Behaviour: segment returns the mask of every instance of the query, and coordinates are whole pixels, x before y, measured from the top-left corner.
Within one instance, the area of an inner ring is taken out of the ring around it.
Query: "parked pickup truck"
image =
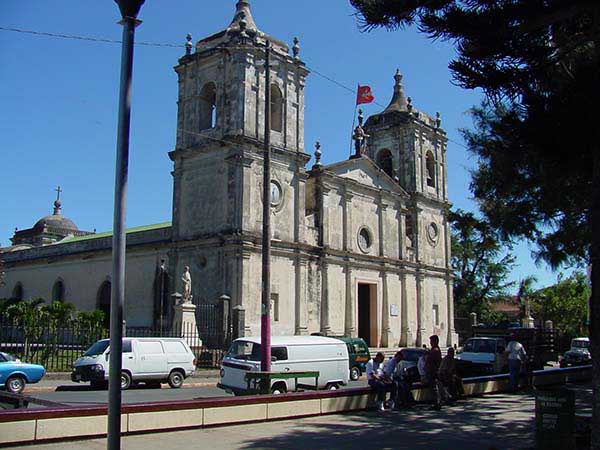
[[[505,373],[508,372],[508,361],[506,353],[505,355],[506,343],[505,338],[495,337],[475,337],[467,339],[461,352],[456,356],[459,373],[464,377],[491,374]]]

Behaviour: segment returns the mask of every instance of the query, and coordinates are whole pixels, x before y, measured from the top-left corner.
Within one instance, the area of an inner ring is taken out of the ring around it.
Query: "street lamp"
[[[136,18],[145,0],[115,0],[119,7],[122,17],[120,23],[123,27],[118,125],[115,185],[112,251],[112,285],[110,315],[110,347],[108,417],[108,435],[107,444],[108,450],[120,450],[121,422],[121,384],[122,354],[123,320],[123,310],[125,291],[125,254],[126,250],[125,227],[125,220],[129,147],[131,83],[132,74],[135,27],[142,22]]]

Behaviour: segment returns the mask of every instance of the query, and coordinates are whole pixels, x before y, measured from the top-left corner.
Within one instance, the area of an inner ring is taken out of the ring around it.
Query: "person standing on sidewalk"
[[[509,342],[505,350],[508,355],[509,375],[510,379],[509,386],[511,392],[517,392],[519,385],[519,379],[522,368],[522,365],[526,357],[526,352],[522,344],[518,342],[515,335],[511,335],[509,338]]]
[[[438,377],[438,373],[442,358],[439,346],[439,338],[436,334],[429,337],[431,348],[425,360],[425,377],[424,384],[432,389],[434,394],[434,402],[435,400],[434,408],[437,410],[441,409],[441,397],[439,387],[437,381]]]

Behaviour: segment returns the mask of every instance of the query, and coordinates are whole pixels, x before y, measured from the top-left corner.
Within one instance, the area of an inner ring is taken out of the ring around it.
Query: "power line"
[[[103,38],[92,37],[77,35],[43,32],[18,28],[4,27],[0,27],[0,31],[6,31],[45,37],[103,43],[117,44],[121,44],[122,40],[115,40]],[[345,85],[331,77],[327,76],[316,69],[307,65],[307,69],[326,80],[353,94],[356,93],[355,89]],[[176,48],[185,48],[186,46],[181,44],[161,43],[139,42],[135,42],[135,45],[151,47]],[[262,50],[260,48],[252,46],[240,46],[238,47],[215,47],[224,49],[227,48]],[[465,149],[469,150],[465,145],[452,139],[446,138],[451,142]],[[375,101],[373,103],[383,108],[387,107]],[[201,136],[207,137],[205,134]]]
[[[77,35],[62,34],[45,32],[5,27],[0,27],[0,31],[7,31],[26,34],[64,39],[87,41],[114,44],[121,44],[122,40],[116,40],[101,38],[89,37]],[[158,43],[139,42],[135,42],[135,45],[143,46],[160,47],[183,48],[186,46],[180,44]]]

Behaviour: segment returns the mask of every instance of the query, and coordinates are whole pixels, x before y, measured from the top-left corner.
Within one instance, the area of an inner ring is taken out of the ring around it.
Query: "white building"
[[[363,336],[372,347],[420,346],[435,332],[445,346],[457,341],[454,332],[446,167],[446,136],[439,121],[414,108],[404,94],[400,74],[396,73],[393,97],[385,111],[369,118],[363,126],[367,139],[358,143],[356,156],[334,164],[306,166],[310,158],[304,147],[304,88],[309,72],[293,48],[257,29],[247,1],[238,1],[234,19],[226,29],[199,41],[175,68],[179,78],[177,143],[169,155],[173,163],[173,222],[127,230],[126,320],[130,326],[152,326],[160,317],[160,310],[171,312],[171,292],[180,289],[180,277],[186,265],[191,267],[194,304],[215,303],[223,293],[231,297],[231,305],[245,308],[245,334],[259,334],[261,301],[262,182],[265,92],[264,45],[268,39],[272,46],[272,60],[278,64],[271,70],[272,213],[272,334],[306,334],[317,332],[334,336]],[[0,297],[60,299],[74,303],[79,309],[108,308],[110,295],[111,233],[91,234],[80,233],[73,224],[62,236],[55,233],[53,239],[23,241],[13,238],[13,246],[0,250],[6,265],[6,286],[0,288]]]

